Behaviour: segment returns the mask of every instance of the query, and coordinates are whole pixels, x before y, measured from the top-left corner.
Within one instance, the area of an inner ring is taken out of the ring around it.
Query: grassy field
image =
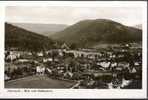
[[[5,88],[35,88],[39,89],[46,88],[52,88],[59,89],[66,88],[70,88],[76,83],[74,82],[65,81],[61,80],[57,80],[49,78],[46,76],[39,76],[33,75],[35,76],[31,76],[19,79],[9,81],[5,82]]]

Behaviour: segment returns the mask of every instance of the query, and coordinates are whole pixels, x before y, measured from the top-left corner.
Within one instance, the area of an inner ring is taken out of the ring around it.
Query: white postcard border
[[[1,39],[0,46],[0,59],[1,63],[0,68],[0,98],[133,98],[146,98],[147,94],[147,2],[141,1],[105,1],[91,1],[93,2],[87,1],[86,2],[80,1],[76,2],[70,1],[12,1],[0,1],[0,41]],[[42,89],[5,89],[4,86],[4,32],[5,12],[5,7],[7,6],[66,6],[83,7],[87,6],[92,7],[96,6],[97,7],[142,7],[143,9],[143,70],[142,68],[143,72],[143,88],[138,90],[139,89],[127,89],[123,90],[113,89]],[[23,90],[28,90],[28,92],[26,92]]]

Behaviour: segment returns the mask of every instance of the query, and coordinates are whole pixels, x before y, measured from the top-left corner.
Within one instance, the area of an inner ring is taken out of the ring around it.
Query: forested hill
[[[142,30],[135,28],[126,26],[114,21],[106,19],[98,19],[94,20],[83,20],[75,24],[68,27],[62,31],[55,34],[50,37],[56,40],[59,40],[64,41],[69,44],[71,44],[73,43],[79,46],[80,47],[90,47],[96,45],[100,43],[121,43],[134,42],[138,42],[142,41]]]
[[[5,46],[6,50],[8,48],[18,48],[24,50],[31,50],[36,51],[45,49],[49,49],[53,47],[54,42],[50,39],[47,37],[31,32],[21,28],[15,26],[8,23],[5,23]]]

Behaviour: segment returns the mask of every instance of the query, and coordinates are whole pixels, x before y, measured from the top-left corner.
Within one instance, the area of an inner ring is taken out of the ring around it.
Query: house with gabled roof
[[[64,42],[61,46],[62,49],[66,49],[66,50],[70,49],[68,45],[65,43]]]

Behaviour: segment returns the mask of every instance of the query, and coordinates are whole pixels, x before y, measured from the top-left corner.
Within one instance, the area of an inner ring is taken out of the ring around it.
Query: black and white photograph
[[[147,69],[147,64],[146,66],[143,60],[146,55],[144,55],[144,43],[145,28],[143,6],[109,6],[109,4],[105,6],[89,6],[80,4],[75,6],[71,5],[58,5],[54,6],[49,4],[43,5],[32,6],[15,5],[11,5],[5,6],[4,35],[4,89],[64,89],[85,90],[86,93],[88,89],[89,90],[108,90],[106,91],[115,90],[141,90],[145,88],[145,84],[143,80],[146,76],[144,74]]]
[[[89,88],[106,89],[114,88],[125,89],[142,89],[142,16],[142,12],[141,8],[131,7],[118,8],[114,7],[47,7],[35,7],[13,6],[7,6],[6,9],[5,37],[5,88],[68,88],[85,89]]]

